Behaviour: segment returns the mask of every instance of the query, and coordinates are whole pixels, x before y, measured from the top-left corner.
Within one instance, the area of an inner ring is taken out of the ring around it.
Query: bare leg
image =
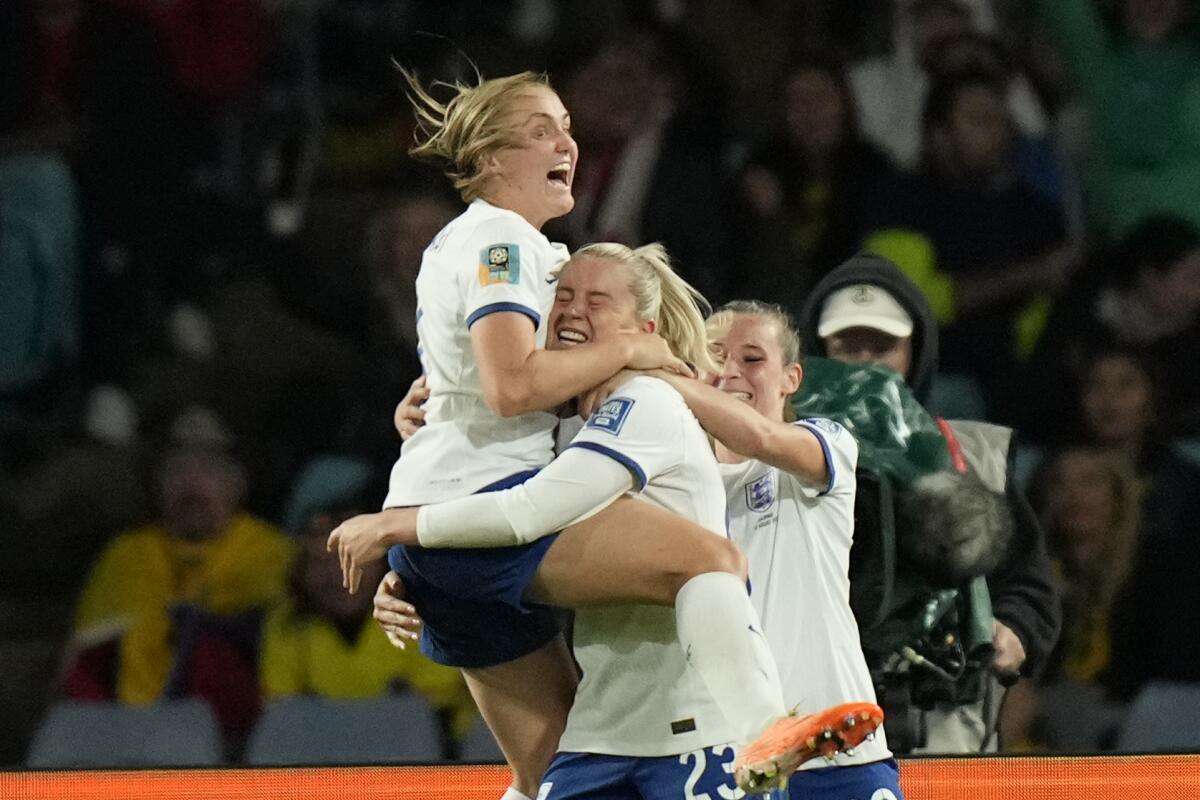
[[[537,651],[508,662],[490,667],[463,669],[467,685],[486,723],[493,734],[513,772],[513,787],[529,797],[536,797],[541,780],[555,753],[573,700],[578,679],[575,664],[563,639],[560,635]]]
[[[623,498],[589,519],[563,531],[548,550],[531,584],[533,598],[555,605],[577,608],[591,605],[627,602],[674,606],[677,638],[692,666],[729,722],[737,742],[752,742],[786,713],[778,670],[745,587],[746,561],[738,548],[726,538],[678,516],[639,500]]]
[[[622,498],[592,517],[565,530],[550,547],[531,584],[531,596],[539,602],[570,608],[626,602],[673,607],[680,588],[695,576],[715,572],[730,573],[745,581],[748,562],[732,541],[668,511],[634,499]]]

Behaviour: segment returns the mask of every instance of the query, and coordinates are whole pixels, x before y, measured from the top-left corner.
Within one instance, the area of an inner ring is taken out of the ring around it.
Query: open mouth
[[[571,166],[569,162],[564,162],[557,165],[547,173],[547,178],[551,183],[564,188],[569,188],[571,181]]]
[[[725,390],[725,393],[728,394],[736,399],[746,403],[752,403],[753,399],[753,394],[743,391],[735,391]]]

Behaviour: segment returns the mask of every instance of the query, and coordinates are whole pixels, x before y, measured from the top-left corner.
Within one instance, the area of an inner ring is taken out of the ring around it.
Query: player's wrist
[[[399,545],[417,545],[417,541],[416,508],[391,508],[383,511],[384,523],[381,529],[381,542],[389,547]]]

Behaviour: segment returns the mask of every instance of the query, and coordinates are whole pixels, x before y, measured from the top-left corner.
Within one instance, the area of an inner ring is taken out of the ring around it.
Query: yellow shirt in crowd
[[[211,541],[195,542],[180,540],[155,524],[121,534],[105,549],[84,586],[75,620],[75,642],[86,644],[120,635],[120,657],[116,693],[119,701],[135,704],[149,704],[160,696],[173,664],[170,608],[184,602],[218,615],[231,615],[276,605],[285,595],[286,580],[296,551],[295,544],[275,527],[249,514],[237,514],[223,532]]]

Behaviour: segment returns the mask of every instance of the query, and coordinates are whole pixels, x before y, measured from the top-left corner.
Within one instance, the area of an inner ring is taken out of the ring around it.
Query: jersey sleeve
[[[469,237],[456,272],[461,284],[465,301],[464,315],[468,329],[480,319],[492,313],[504,311],[521,313],[530,318],[536,328],[541,322],[541,297],[544,292],[543,285],[550,276],[545,274],[548,268],[538,242],[525,230],[506,219],[489,219],[479,225]]]
[[[636,377],[624,385],[592,414],[567,449],[580,448],[601,454],[619,463],[633,475],[635,491],[641,491],[649,480],[678,464],[682,454],[679,420],[691,414],[680,395],[669,384],[656,378]]]
[[[599,454],[583,449],[567,450],[525,483],[502,491],[482,493],[422,507],[417,512],[417,539],[422,547],[497,547],[528,543],[587,519],[630,490],[631,478],[624,466]]]
[[[844,486],[854,487],[852,477],[857,465],[858,447],[853,435],[840,424],[832,420],[824,418],[809,418],[793,423],[812,432],[819,441],[824,454],[829,476],[827,485],[823,487],[801,484],[803,493],[809,497],[813,497],[835,493]]]

